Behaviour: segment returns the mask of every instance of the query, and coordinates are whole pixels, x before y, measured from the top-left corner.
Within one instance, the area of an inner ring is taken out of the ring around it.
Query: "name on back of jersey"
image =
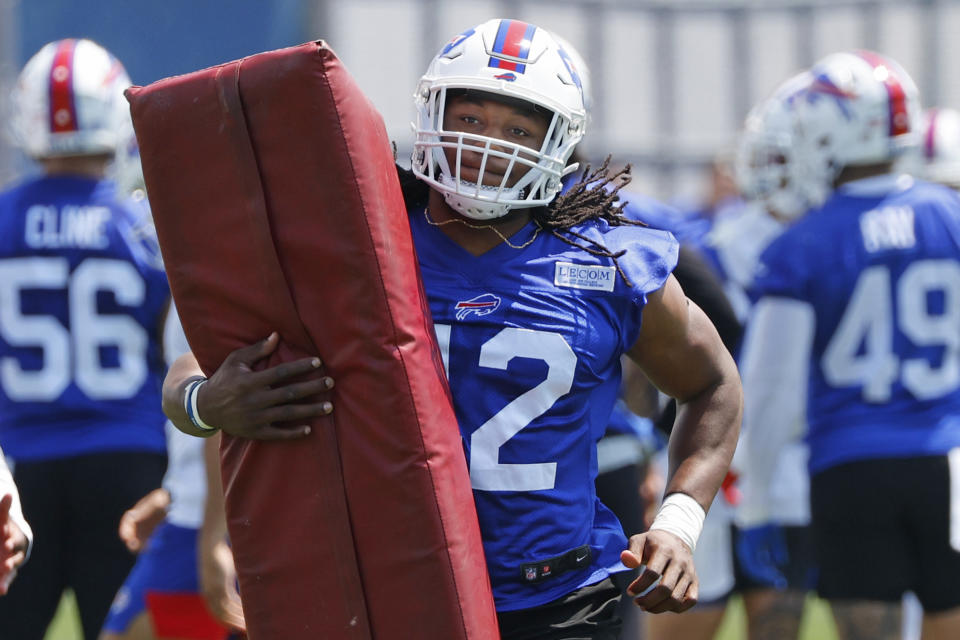
[[[110,245],[107,233],[107,223],[111,217],[111,209],[101,206],[88,206],[68,205],[61,207],[46,205],[32,205],[26,212],[24,228],[24,240],[27,246],[33,249],[56,249],[67,248],[90,249],[104,249]]]
[[[914,221],[915,217],[914,210],[909,206],[890,206],[866,211],[860,218],[860,229],[865,249],[870,253],[894,249],[908,249],[915,246],[916,242]]]

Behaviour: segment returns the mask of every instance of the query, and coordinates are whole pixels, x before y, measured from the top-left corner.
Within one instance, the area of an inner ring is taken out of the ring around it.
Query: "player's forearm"
[[[216,432],[202,429],[194,425],[187,413],[184,402],[186,388],[189,382],[203,377],[203,373],[191,351],[179,357],[171,364],[163,384],[162,393],[162,408],[164,413],[177,429],[187,434],[202,437],[208,437]]]
[[[222,484],[220,475],[219,456],[220,438],[219,434],[204,442],[204,452],[206,487],[206,499],[204,513],[204,518],[201,528],[200,539],[203,549],[210,549],[215,544],[224,540],[227,535],[225,508]]]
[[[697,395],[678,404],[677,417],[669,444],[670,469],[665,494],[684,493],[694,498],[707,511],[729,468],[738,438],[743,406],[743,398],[739,376],[732,361],[724,364],[716,381]]]

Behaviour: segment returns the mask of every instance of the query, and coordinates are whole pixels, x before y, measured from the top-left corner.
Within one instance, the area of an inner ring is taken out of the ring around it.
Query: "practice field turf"
[[[78,612],[73,594],[68,592],[61,601],[59,609],[52,622],[45,637],[45,640],[80,640],[82,637],[82,630],[80,626]]]
[[[828,610],[823,602],[811,598],[808,602],[802,626],[799,640],[837,640],[836,632]],[[59,610],[44,640],[80,640],[81,631],[78,623],[76,605],[71,594],[63,599]],[[735,598],[729,607],[721,627],[714,640],[742,640],[746,638],[746,621],[740,601]]]
[[[837,640],[836,630],[829,610],[825,602],[812,597],[810,597],[807,602],[798,640]],[[744,640],[746,636],[746,619],[740,598],[734,598],[731,602],[720,629],[716,635],[714,640]]]

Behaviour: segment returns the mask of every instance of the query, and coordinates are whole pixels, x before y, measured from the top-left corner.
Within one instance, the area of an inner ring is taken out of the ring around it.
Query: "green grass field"
[[[836,632],[829,611],[824,603],[811,597],[807,604],[798,640],[837,640]],[[72,596],[68,594],[62,601],[60,608],[44,640],[80,640],[81,634],[75,602]],[[738,598],[734,598],[730,604],[720,629],[716,635],[714,640],[746,640],[746,622],[743,608]]]
[[[837,635],[831,614],[825,602],[810,596],[807,603],[802,622],[798,640],[837,640]],[[714,640],[746,640],[746,618],[740,599],[736,597],[731,601],[721,626],[716,635]]]
[[[47,632],[44,640],[80,640],[82,637],[82,631],[79,622],[79,618],[75,600],[72,593],[68,592],[62,599],[58,611]]]

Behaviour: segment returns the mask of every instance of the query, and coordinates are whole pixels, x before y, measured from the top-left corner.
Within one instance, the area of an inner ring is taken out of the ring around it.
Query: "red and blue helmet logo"
[[[471,28],[453,37],[443,48],[440,53],[441,56],[448,54],[452,50],[475,33],[475,29]]]
[[[527,60],[530,53],[531,44],[537,27],[528,23],[516,20],[501,20],[495,39],[488,65],[490,67],[523,74],[527,66],[522,62]]]
[[[813,104],[822,99],[833,100],[845,118],[849,120],[852,116],[849,100],[857,97],[856,93],[841,89],[825,71],[817,73],[814,68],[814,79],[807,88],[788,98],[788,103],[802,95],[808,103]]]
[[[498,74],[493,77],[496,79],[511,82],[515,81],[518,76],[511,72],[506,72],[504,73]]]
[[[582,91],[583,90],[582,81],[576,66],[567,52],[562,47],[558,47],[558,52],[562,60],[576,87]]]

